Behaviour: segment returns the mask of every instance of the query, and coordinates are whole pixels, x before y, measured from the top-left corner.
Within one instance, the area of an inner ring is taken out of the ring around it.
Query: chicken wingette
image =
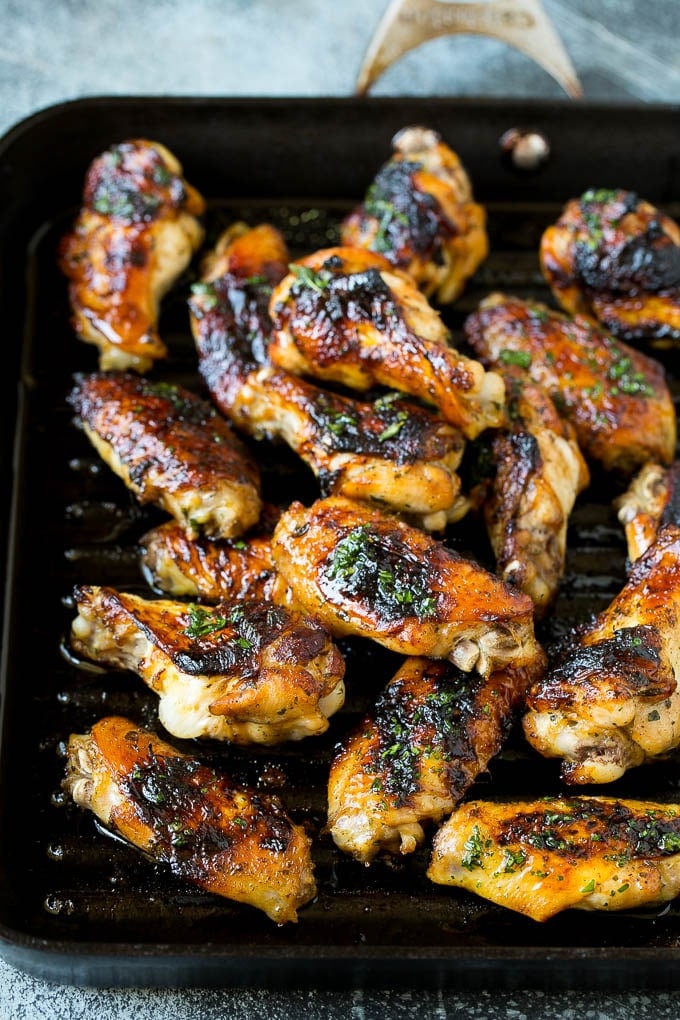
[[[676,222],[634,193],[620,189],[591,189],[566,205],[557,223],[547,229],[542,237],[540,253],[543,272],[557,299],[568,312],[584,314],[601,323],[611,333],[624,340],[649,340],[656,346],[677,346],[680,342],[680,228]]]
[[[680,809],[678,805],[598,797],[544,798],[535,801],[494,803],[474,800],[458,807],[436,836],[428,876],[438,884],[462,888],[538,921],[545,921],[564,909],[617,911],[662,904],[680,894]]]
[[[99,720],[87,734],[72,734],[68,742],[65,788],[78,806],[91,810],[106,827],[178,877],[214,894],[256,907],[277,923],[297,921],[297,910],[316,895],[309,839],[301,826],[292,823],[279,798],[235,784],[229,778],[185,754],[129,720],[116,716]]]
[[[571,319],[540,304],[495,293],[482,302],[478,311],[469,317],[465,325],[468,342],[484,364],[490,367],[509,365],[522,368],[530,379],[547,390],[560,414],[573,424],[579,445],[586,456],[601,463],[606,468],[629,474],[651,459],[668,465],[673,459],[676,440],[676,416],[662,366],[656,361],[610,336],[583,317]]]
[[[328,829],[338,847],[367,864],[380,852],[410,854],[424,841],[426,823],[438,822],[451,811],[503,744],[522,698],[537,670],[507,668],[484,678],[462,672],[451,663],[421,658],[407,658],[380,696],[375,708],[340,745],[331,766],[328,791]],[[542,660],[537,658],[536,667],[543,668]]]
[[[281,234],[265,224],[251,230],[237,224],[224,233],[208,263],[204,280],[196,286],[190,303],[192,328],[199,356],[199,368],[218,408],[239,428],[258,438],[282,439],[312,468],[325,495],[336,494],[381,504],[410,516],[429,529],[440,529],[466,511],[467,503],[460,495],[460,483],[456,471],[465,445],[459,431],[434,414],[393,392],[368,404],[328,392],[268,364],[266,355],[273,326],[267,309],[273,283],[288,272],[287,253]]]
[[[344,661],[322,624],[269,602],[228,602],[207,608],[169,600],[150,601],[109,588],[82,586],[73,592],[78,612],[71,629],[71,645],[76,652],[96,662],[137,673],[159,699],[159,719],[168,731],[179,738],[206,737],[241,744],[272,744],[325,732],[329,718],[344,702]]]
[[[417,126],[402,129],[393,139],[394,154],[377,174],[361,205],[350,214],[342,224],[341,237],[343,245],[366,248],[384,255],[392,265],[408,272],[427,296],[435,296],[440,303],[453,302],[462,291],[467,280],[488,254],[484,208],[474,202],[469,178],[456,153],[449,148],[435,131]]]
[[[273,535],[273,554],[277,568],[290,587],[295,603],[320,619],[334,636],[353,635],[368,637],[390,649],[407,654],[449,659],[465,672],[476,670],[484,676],[509,665],[519,667],[532,664],[540,653],[533,631],[533,605],[529,597],[509,588],[496,577],[420,531],[378,511],[336,496],[318,501],[309,509],[296,502],[282,515]]]
[[[177,159],[161,144],[137,138],[113,146],[92,163],[86,177],[81,211],[72,231],[64,237],[60,249],[60,266],[70,281],[69,291],[75,329],[81,339],[98,347],[100,369],[147,371],[156,359],[165,357],[168,352],[158,333],[159,302],[188,265],[204,236],[198,218],[206,206],[200,194],[184,179]]]
[[[135,375],[111,373],[79,377],[69,399],[87,436],[99,454],[142,503],[155,503],[172,515],[190,536],[236,537],[256,523],[260,514],[259,473],[255,463],[227,423],[205,402],[186,389],[166,383],[152,383]]]
[[[497,563],[497,572],[505,582],[528,594],[534,603],[537,615],[542,615],[556,596],[564,569],[568,518],[578,494],[588,484],[589,474],[569,423],[560,419],[550,398],[542,389],[529,381],[516,368],[503,369],[508,399],[508,426],[491,440],[491,458],[493,471],[483,509],[488,532]]]
[[[668,525],[660,531],[655,541],[633,565],[624,589],[592,623],[578,633],[546,675],[530,689],[527,700],[529,710],[523,721],[525,734],[530,744],[544,756],[562,758],[561,773],[563,781],[574,784],[611,782],[621,777],[627,769],[664,754],[680,744],[680,693],[677,682],[680,672],[680,527]]]
[[[443,417],[470,438],[503,421],[504,388],[502,378],[448,346],[449,334],[442,321],[406,274],[393,268],[383,256],[363,249],[340,247],[319,251],[297,262],[272,293],[270,308],[275,330],[268,354],[277,366],[296,375],[308,375],[363,391],[380,384],[411,395],[437,407]]]
[[[626,492],[616,500],[619,521],[624,525],[629,560],[633,562],[641,557],[654,541],[659,530],[666,524],[680,526],[680,462],[676,461],[667,469],[656,463],[647,463],[634,478]]]

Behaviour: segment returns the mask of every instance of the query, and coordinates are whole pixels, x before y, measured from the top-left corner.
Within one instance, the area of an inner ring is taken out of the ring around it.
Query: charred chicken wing
[[[680,670],[680,528],[670,525],[661,530],[656,540],[633,566],[626,585],[610,606],[576,637],[575,642],[539,682],[530,690],[527,701],[530,710],[523,721],[526,738],[541,754],[562,759],[561,774],[565,783],[609,783],[646,759],[665,754],[680,743],[680,694],[676,686]]]
[[[541,388],[530,382],[516,369],[505,369],[504,373],[508,398],[509,427],[494,437],[491,446],[494,473],[484,505],[484,513],[490,539],[497,561],[497,571],[505,582],[518,588],[532,598],[538,614],[543,614],[556,595],[564,569],[568,518],[578,494],[588,483],[589,474],[570,425],[560,419],[550,398]]]
[[[318,477],[324,494],[339,494],[380,503],[418,518],[427,528],[440,528],[466,511],[466,502],[459,496],[460,482],[455,472],[464,449],[461,435],[445,421],[394,392],[369,404],[324,391],[265,362],[272,327],[268,306],[272,283],[287,273],[287,254],[282,237],[266,224],[249,231],[238,225],[222,236],[204,281],[196,287],[190,303],[192,327],[198,351],[200,369],[218,408],[243,430],[258,438],[282,439],[306,461]]]
[[[519,667],[532,663],[540,653],[533,634],[533,605],[528,597],[508,588],[497,578],[420,531],[375,510],[336,496],[316,502],[309,510],[295,502],[282,516],[272,538],[275,565],[291,588],[296,603],[319,618],[335,636],[353,634],[368,637],[393,650],[407,654],[449,659],[465,672],[475,669],[484,676],[508,665]]]
[[[108,717],[99,721],[88,734],[74,734],[69,738],[65,788],[79,806],[92,810],[105,826],[178,876],[214,894],[256,907],[277,923],[297,921],[297,910],[316,895],[309,839],[302,828],[291,821],[278,798],[235,785],[230,779],[177,750],[148,731],[121,717]]]
[[[328,828],[337,846],[367,864],[381,851],[406,854],[414,851],[424,840],[424,823],[439,821],[447,815],[501,747],[532,674],[527,669],[505,669],[484,678],[463,673],[451,663],[420,658],[407,658],[380,697],[375,708],[339,748],[330,771]]]
[[[624,340],[650,340],[657,346],[668,346],[680,342],[680,228],[676,222],[633,193],[623,190],[592,189],[567,204],[558,222],[546,230],[541,243],[541,262],[544,274],[556,297],[569,313],[581,313],[601,322],[608,331]]]
[[[209,737],[241,744],[255,743],[272,744],[325,732],[329,716],[340,708],[344,699],[344,662],[325,629],[317,622],[267,602],[229,602],[208,608],[167,600],[149,601],[108,588],[82,586],[74,591],[79,614],[72,624],[71,641],[75,651],[97,662],[136,672],[160,698],[159,718],[168,731],[178,737]]]
[[[443,417],[470,438],[502,421],[504,397],[502,378],[448,346],[449,334],[442,321],[406,275],[392,267],[383,256],[364,250],[344,247],[319,251],[295,264],[272,294],[270,309],[275,328],[269,354],[273,363],[295,375],[308,375],[364,391],[378,384],[406,393],[437,406]]]
[[[392,265],[409,273],[427,296],[435,295],[441,304],[454,301],[462,291],[465,283],[488,253],[484,208],[474,202],[468,177],[456,153],[443,143],[436,132],[422,127],[410,127],[402,130],[393,139],[394,153],[377,175],[361,204],[343,223],[341,236],[343,245],[366,248],[384,255]]]
[[[172,515],[190,536],[231,537],[240,535],[257,521],[260,513],[259,473],[254,462],[226,422],[207,404],[186,389],[165,383],[151,383],[134,375],[94,374],[79,378],[69,400],[95,449],[142,503],[156,503]]]
[[[478,311],[467,319],[465,328],[468,341],[486,366],[513,365],[524,369],[530,378],[549,392],[559,413],[573,424],[581,451],[608,468],[630,473],[650,459],[669,464],[673,458],[676,440],[675,411],[660,363],[614,339],[582,317],[572,320],[539,304],[494,293],[482,303]]]
[[[656,463],[647,463],[635,477],[627,491],[616,502],[619,520],[624,526],[628,551],[628,558],[632,562],[640,558],[654,541],[660,528],[668,524],[680,527],[680,462],[676,461],[667,469]]]
[[[597,797],[544,799],[526,803],[472,801],[459,807],[436,835],[428,876],[436,883],[462,888],[541,922],[568,908],[615,911],[664,903],[680,893],[680,808],[675,805]]]
[[[147,371],[156,359],[165,357],[167,352],[157,330],[160,301],[186,267],[204,237],[198,218],[204,211],[204,199],[182,176],[182,168],[174,156],[162,145],[144,140],[130,140],[114,146],[92,162],[86,177],[82,209],[72,232],[63,239],[60,251],[60,266],[70,281],[70,298],[76,331],[82,340],[96,345],[100,351],[100,369]]]

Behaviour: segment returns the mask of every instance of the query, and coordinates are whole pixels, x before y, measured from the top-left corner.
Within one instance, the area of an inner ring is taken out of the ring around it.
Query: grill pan
[[[2,380],[2,457],[14,484],[3,486],[0,523],[7,534],[0,769],[0,951],[9,962],[48,980],[97,985],[221,985],[345,987],[349,984],[485,987],[678,987],[680,978],[680,906],[607,916],[570,911],[540,925],[460,891],[438,888],[425,878],[428,847],[406,859],[363,867],[338,852],[324,833],[326,768],[334,745],[369,707],[400,659],[359,640],[346,643],[348,702],[326,735],[276,749],[245,749],[172,741],[232,775],[281,795],[293,816],[313,833],[319,898],[301,912],[299,925],[278,928],[257,911],[210,896],[175,879],[96,826],[92,815],[67,802],[60,790],[65,740],[107,714],[122,714],[157,729],[156,698],[131,674],[87,668],[70,659],[64,640],[73,614],[69,593],[75,583],[102,583],[144,594],[134,546],[145,530],[164,519],[158,511],[140,509],[74,426],[65,401],[73,373],[96,368],[95,350],[75,341],[70,328],[65,283],[55,266],[55,245],[76,211],[86,165],[105,147],[129,136],[163,141],[180,157],[187,177],[209,198],[208,242],[233,219],[271,220],[283,230],[295,255],[335,242],[339,218],[361,194],[388,153],[391,134],[407,123],[427,123],[460,153],[471,174],[477,198],[488,206],[492,253],[457,306],[443,315],[458,337],[463,319],[492,288],[547,299],[536,261],[539,236],[567,199],[592,185],[629,187],[677,217],[680,207],[680,144],[676,108],[433,100],[239,100],[102,98],[55,106],[18,125],[0,144],[0,302],[6,337]],[[540,635],[549,640],[606,605],[623,584],[625,561],[623,536],[610,505],[617,482],[597,477],[578,503],[570,524],[567,571],[557,608]],[[538,758],[516,735],[475,788],[477,796],[529,796],[560,793],[556,764]],[[192,276],[188,272],[164,305],[160,330],[172,353],[153,375],[200,390],[185,301]],[[317,493],[315,480],[285,448],[257,445],[267,499],[312,501]],[[503,158],[497,139],[516,125],[539,129],[550,141],[552,157],[536,174],[520,174]],[[605,793],[675,801],[680,777],[677,757],[632,772]],[[490,563],[478,524],[464,521],[448,535],[452,546]],[[661,354],[669,370],[675,354]]]

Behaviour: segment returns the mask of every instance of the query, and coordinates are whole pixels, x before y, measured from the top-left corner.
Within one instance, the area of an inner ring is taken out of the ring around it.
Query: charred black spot
[[[316,658],[326,649],[329,639],[327,633],[318,626],[306,625],[301,625],[297,627],[290,627],[284,634],[277,647],[277,659],[282,662],[305,664]]]
[[[107,151],[93,163],[87,177],[85,189],[85,202],[94,211],[130,224],[150,222],[158,216],[163,205],[178,208],[184,201],[186,196],[184,186],[180,177],[169,171],[159,152],[152,146],[142,146],[131,143],[121,143]]]
[[[680,462],[676,462],[671,467],[666,474],[668,489],[668,496],[660,521],[660,526],[669,525],[680,526]]]
[[[554,666],[543,686],[548,691],[563,692],[563,697],[569,697],[570,684],[591,680],[596,683],[601,676],[616,677],[636,694],[647,697],[662,696],[667,692],[668,681],[664,674],[660,654],[660,637],[656,628],[647,625],[619,629],[611,638],[586,646],[580,644],[568,651],[565,657]]]
[[[384,254],[393,262],[408,261],[415,255],[433,256],[436,261],[441,259],[441,245],[442,233],[451,234],[453,229],[434,196],[417,188],[414,182],[414,174],[422,168],[420,163],[408,161],[391,161],[380,170],[368,192],[363,207],[363,213],[378,220],[378,231],[372,246],[375,250]]]

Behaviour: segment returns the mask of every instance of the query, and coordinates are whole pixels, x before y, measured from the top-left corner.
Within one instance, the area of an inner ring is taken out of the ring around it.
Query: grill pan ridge
[[[678,216],[680,165],[674,109],[407,100],[182,100],[94,99],[52,108],[17,127],[0,145],[1,300],[10,340],[3,384],[3,461],[14,482],[3,498],[1,523],[9,535],[3,648],[0,798],[0,951],[11,962],[47,979],[90,984],[257,985],[452,984],[463,987],[676,985],[680,947],[680,905],[611,917],[568,912],[542,926],[459,891],[437,888],[425,878],[428,847],[407,859],[363,867],[337,851],[324,830],[326,769],[335,744],[370,706],[400,658],[358,640],[346,643],[348,698],[325,736],[274,749],[172,741],[238,778],[281,795],[294,817],[312,832],[319,894],[294,926],[278,928],[254,910],[207,895],[173,878],[95,825],[92,816],[67,802],[60,788],[65,740],[107,714],[122,714],[158,730],[156,698],[132,675],[84,667],[70,657],[64,640],[74,611],[69,596],[74,583],[99,583],[148,594],[137,563],[135,542],[164,515],[139,508],[74,426],[65,400],[74,372],[95,369],[95,350],[74,341],[64,283],[55,263],[56,244],[73,217],[87,163],[98,151],[126,137],[146,136],[166,143],[183,162],[187,178],[209,197],[208,244],[232,220],[270,221],[283,230],[295,255],[334,243],[339,219],[362,192],[389,151],[389,138],[402,125],[421,121],[436,128],[461,155],[471,174],[477,199],[487,205],[492,253],[458,304],[443,315],[459,339],[463,318],[493,289],[546,299],[537,261],[538,239],[566,200],[591,185],[629,187]],[[606,605],[622,585],[625,563],[624,539],[610,504],[616,482],[598,477],[579,500],[569,528],[567,571],[557,609],[541,635],[551,639]],[[475,790],[479,795],[528,796],[560,793],[557,765],[538,758],[516,734]],[[152,376],[201,390],[185,306],[194,266],[164,303],[160,330],[172,355]],[[318,492],[314,479],[284,447],[255,445],[263,471],[265,499],[311,501]],[[540,173],[523,177],[502,161],[497,139],[509,127],[528,124],[546,133],[554,156]],[[678,795],[678,761],[674,758],[630,773],[606,793],[674,800]],[[464,521],[447,536],[454,548],[490,561],[474,522]],[[660,355],[671,370],[673,353]]]

